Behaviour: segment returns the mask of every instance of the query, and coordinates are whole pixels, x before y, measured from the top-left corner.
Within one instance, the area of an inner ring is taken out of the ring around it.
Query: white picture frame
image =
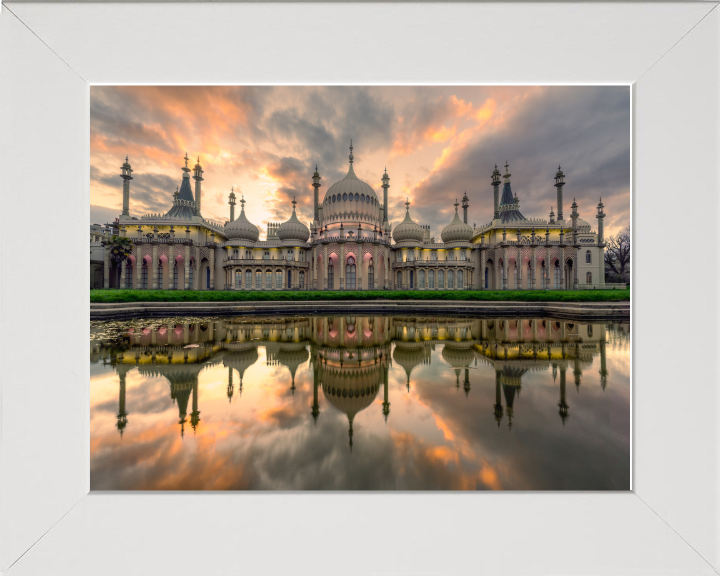
[[[9,574],[356,574],[360,575],[519,574],[717,574],[720,569],[720,467],[717,270],[720,236],[713,231],[719,211],[720,107],[720,13],[716,2],[508,4],[361,3],[95,4],[9,2],[0,13],[0,185],[2,189],[0,287],[1,388],[0,485],[0,571]],[[633,272],[632,281],[633,491],[616,493],[89,493],[89,86],[93,84],[176,84],[631,84],[633,88]]]

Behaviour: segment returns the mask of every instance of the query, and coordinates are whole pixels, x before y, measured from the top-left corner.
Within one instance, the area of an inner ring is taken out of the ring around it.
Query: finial
[[[410,203],[409,201],[409,197],[408,197],[405,204],[406,206],[406,211],[410,212],[409,211],[409,207]]]
[[[456,213],[458,212],[458,208],[459,204],[457,200],[457,199],[456,197],[456,202],[454,204],[456,212]]]
[[[293,202],[292,200],[293,208],[294,213],[295,211],[295,206],[297,203],[295,197],[293,197]]]
[[[350,151],[349,160],[350,164],[352,165],[354,158],[352,151],[353,152],[352,138],[351,140],[350,147],[349,146]]]
[[[316,173],[318,171],[318,167],[316,163],[316,171],[315,169]]]
[[[188,159],[187,151],[184,158],[185,162],[185,167],[189,166],[188,165],[189,157]]]
[[[244,199],[244,193],[241,198],[241,210],[244,211],[244,205],[246,201]]]
[[[128,161],[128,155],[126,155],[126,164]]]

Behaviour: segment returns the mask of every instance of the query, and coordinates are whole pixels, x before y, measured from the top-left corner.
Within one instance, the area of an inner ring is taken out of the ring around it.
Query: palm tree
[[[126,260],[128,256],[132,253],[133,243],[129,238],[114,236],[108,241],[107,245],[110,247],[110,259],[117,265]]]

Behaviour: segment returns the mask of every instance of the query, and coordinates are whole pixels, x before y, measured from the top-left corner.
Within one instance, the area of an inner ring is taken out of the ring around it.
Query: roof
[[[187,205],[175,205],[164,215],[167,217],[177,217],[187,219],[191,219],[195,214],[194,208]],[[178,194],[177,199],[195,203],[191,188],[189,175],[187,172],[183,174],[182,182]]]
[[[515,206],[516,204],[514,196],[512,192],[510,182],[506,181],[503,186],[503,191],[500,203],[500,215],[502,223],[522,221],[526,219],[518,209],[502,209],[503,206]]]

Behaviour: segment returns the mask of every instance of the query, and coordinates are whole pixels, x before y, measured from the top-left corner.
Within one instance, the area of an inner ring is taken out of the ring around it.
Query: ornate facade
[[[312,177],[314,200],[313,222],[306,225],[297,218],[294,199],[292,217],[282,224],[269,223],[265,240],[260,240],[260,229],[246,218],[244,196],[239,217],[235,218],[236,195],[232,190],[229,196],[230,220],[224,223],[209,221],[201,215],[203,171],[199,158],[192,170],[186,153],[181,183],[166,214],[151,214],[136,218],[129,215],[130,183],[133,171],[127,159],[122,166],[123,211],[114,225],[119,236],[132,239],[132,253],[124,262],[112,263],[108,236],[91,245],[91,259],[97,268],[91,276],[94,287],[99,287],[99,262],[103,261],[103,287],[137,289],[238,290],[338,290],[408,289],[417,290],[462,289],[497,290],[528,289],[575,289],[621,287],[604,283],[603,203],[597,204],[598,231],[592,231],[589,223],[580,218],[574,199],[569,222],[563,218],[564,174],[559,168],[554,180],[557,191],[557,220],[551,207],[549,220],[524,217],[519,208],[519,198],[512,192],[507,162],[500,195],[501,175],[496,165],[491,181],[494,193],[494,216],[491,222],[477,228],[468,224],[469,197],[463,195],[461,219],[456,200],[454,219],[442,230],[441,243],[430,237],[430,227],[413,221],[408,200],[404,219],[391,230],[387,209],[390,178],[385,170],[382,179],[382,202],[370,185],[356,178],[351,143],[347,176],[330,186],[321,202],[319,197],[320,177],[317,167]],[[194,194],[189,180],[194,181]]]

